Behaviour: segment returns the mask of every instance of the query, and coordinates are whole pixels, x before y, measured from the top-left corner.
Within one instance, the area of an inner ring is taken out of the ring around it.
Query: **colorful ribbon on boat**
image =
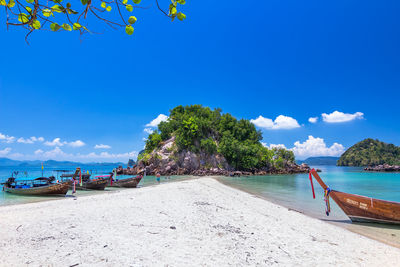
[[[314,200],[315,198],[315,193],[313,184],[311,170],[309,173],[309,177],[311,185],[313,196]]]
[[[326,190],[324,192],[324,199],[326,206],[326,215],[329,216],[330,210],[330,206],[329,195],[331,191],[331,188],[330,190],[329,185]]]
[[[82,173],[80,168],[79,170],[79,181],[81,188],[82,186]]]

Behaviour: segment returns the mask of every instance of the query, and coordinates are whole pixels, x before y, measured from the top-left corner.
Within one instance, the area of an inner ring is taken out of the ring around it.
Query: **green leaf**
[[[169,14],[172,15],[176,15],[177,11],[176,7],[172,7],[171,9],[170,7],[170,11]]]
[[[55,6],[51,7],[51,9],[53,12],[62,13],[63,12],[63,8],[59,5],[53,5]]]
[[[72,31],[72,29],[70,25],[66,23],[65,23],[61,25],[62,28],[67,31]]]
[[[66,6],[67,9],[70,9],[71,7],[71,3],[67,3]]]
[[[10,0],[8,4],[7,3],[7,7],[11,8],[15,6],[15,1],[14,0]]]
[[[31,14],[32,13],[32,9],[28,6],[26,6],[25,9]]]
[[[24,13],[20,13],[18,16],[18,21],[20,21],[22,23],[26,23],[30,20],[29,19],[28,15]]]
[[[128,35],[132,35],[134,31],[134,29],[131,25],[127,25],[125,29],[125,30]]]
[[[133,10],[133,6],[131,5],[127,5],[126,7],[127,11],[132,12]]]
[[[109,5],[106,9],[106,11],[110,12],[112,9],[111,5],[110,7]]]
[[[185,19],[186,19],[186,15],[183,13],[179,12],[177,15],[177,18],[182,21]]]
[[[33,0],[26,0],[27,3],[33,3],[35,1]]]
[[[90,33],[90,31],[84,26],[82,26],[83,29]]]
[[[31,24],[32,28],[36,29],[40,29],[41,28],[41,24],[40,21],[35,19],[35,20],[32,21],[32,26]]]
[[[134,16],[130,16],[128,20],[128,21],[130,24],[134,24],[137,20],[138,19]]]
[[[141,0],[134,0],[132,1],[136,4],[140,4],[141,2]]]
[[[61,27],[61,26],[56,23],[52,23],[50,26],[50,29],[55,32],[59,30]]]
[[[88,1],[89,0],[81,0],[81,2],[83,5],[87,5]]]
[[[0,0],[0,6],[6,6],[7,4],[5,0]]]
[[[178,3],[182,5],[183,5],[187,2],[184,0],[177,0]]]
[[[70,9],[67,9],[68,14],[78,14],[78,12],[74,10]]]
[[[106,3],[104,2],[102,2],[101,5],[102,8],[106,8]]]
[[[122,2],[125,6],[128,2],[128,0],[123,0]]]
[[[83,27],[78,23],[77,22],[73,24],[73,30],[78,30]]]
[[[43,16],[48,17],[49,17],[53,14],[51,10],[49,9],[44,9],[42,10]]]

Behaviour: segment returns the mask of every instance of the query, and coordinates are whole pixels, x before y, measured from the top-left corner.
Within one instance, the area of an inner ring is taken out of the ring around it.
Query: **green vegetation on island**
[[[175,138],[174,144],[170,149],[175,154],[188,151],[198,154],[211,156],[216,155],[222,155],[233,169],[249,171],[257,169],[270,168],[283,168],[289,163],[294,163],[295,158],[293,152],[280,148],[269,149],[261,144],[262,135],[249,120],[242,119],[238,120],[228,113],[223,114],[220,109],[211,110],[210,108],[199,105],[191,105],[189,106],[178,106],[171,110],[170,115],[168,120],[160,123],[157,130],[149,135],[146,144],[144,152],[139,155],[138,161],[142,160],[147,161],[165,142],[173,137]]]
[[[351,147],[344,153],[342,155],[338,161],[337,166],[374,166],[383,164],[396,165],[400,165],[400,147],[395,146],[395,145],[382,142],[376,139],[376,140],[369,138],[355,144]]]

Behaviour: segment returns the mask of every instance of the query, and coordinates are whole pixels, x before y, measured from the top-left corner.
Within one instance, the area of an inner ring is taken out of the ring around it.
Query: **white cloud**
[[[78,140],[70,142],[63,141],[62,142],[60,138],[56,138],[52,140],[54,141],[48,141],[44,142],[44,145],[49,146],[55,146],[60,147],[66,145],[73,147],[81,147],[85,145],[84,141]]]
[[[285,145],[283,144],[270,144],[268,147],[268,148],[273,149],[274,148],[278,148],[287,149]]]
[[[131,151],[133,152],[119,153],[100,152],[99,154],[92,152],[88,154],[78,154],[77,153],[76,158],[85,160],[86,159],[92,161],[98,160],[99,161],[105,161],[103,160],[110,161],[126,161],[131,158],[136,158],[139,152],[135,151]]]
[[[147,134],[151,134],[155,131],[153,129],[149,128],[144,128],[144,132],[149,133]]]
[[[110,149],[111,147],[111,146],[103,144],[97,144],[93,147],[96,149]]]
[[[60,161],[66,160],[67,161],[92,162],[118,162],[122,161],[124,162],[131,158],[136,158],[139,152],[134,151],[123,153],[114,153],[104,152],[98,153],[92,152],[87,154],[83,154],[77,153],[78,154],[68,153],[65,152],[58,146],[53,149],[48,151],[44,151],[40,149],[36,150],[33,154],[21,154],[17,153],[9,155],[9,158],[17,159],[34,160],[48,160],[50,159]],[[7,153],[11,150],[10,148]]]
[[[81,147],[85,145],[85,144],[84,142],[80,140],[78,140],[71,142],[67,143],[69,146],[74,147]]]
[[[61,142],[60,139],[61,138],[56,138],[54,139],[52,140],[54,141],[46,141],[44,144],[47,146],[62,146],[68,143],[64,141],[65,142]]]
[[[301,159],[314,156],[339,156],[346,150],[342,144],[336,143],[329,147],[325,143],[324,139],[320,138],[315,138],[310,135],[307,140],[302,143],[300,141],[296,141],[293,148],[289,149],[294,152],[295,156]]]
[[[0,150],[0,156],[6,156],[8,153],[9,155],[9,153],[12,149],[8,147],[2,150]]]
[[[157,127],[160,122],[165,121],[168,119],[168,116],[167,116],[163,114],[159,114],[155,119],[150,122],[151,123],[146,124],[146,127]]]
[[[14,142],[16,138],[14,136],[10,136],[0,133],[0,141],[4,142],[5,143],[12,143]]]
[[[287,116],[281,115],[280,115],[273,121],[272,119],[266,118],[260,115],[257,119],[251,119],[250,121],[257,126],[261,128],[270,129],[290,129],[299,128],[300,126],[296,119]]]
[[[311,117],[307,120],[311,123],[316,123],[318,119],[318,117]]]
[[[32,136],[32,137],[26,139],[22,137],[18,138],[17,142],[20,143],[28,144],[32,144],[36,142],[43,142],[44,140],[44,138],[42,137],[36,137]]]
[[[35,155],[39,155],[43,153],[44,151],[40,149],[36,150],[34,153]]]
[[[57,160],[60,159],[64,159],[62,158],[68,156],[68,154],[67,154],[63,151],[57,146],[52,150],[44,152],[37,155],[43,155],[41,156],[45,159],[53,159]]]
[[[270,148],[268,149],[279,148],[287,149],[285,145],[283,144],[273,144],[267,145],[267,143],[261,142],[261,144],[265,147]]]
[[[364,115],[362,112],[357,112],[353,114],[340,112],[339,111],[335,111],[329,114],[323,113],[322,112],[322,117],[324,122],[331,123],[335,123],[346,122],[351,121],[357,119],[362,119]]]

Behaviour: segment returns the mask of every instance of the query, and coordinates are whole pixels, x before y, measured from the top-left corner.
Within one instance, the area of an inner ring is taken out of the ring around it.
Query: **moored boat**
[[[65,173],[60,176],[60,178],[64,181],[68,181],[70,185],[70,187],[74,190],[104,190],[107,184],[108,180],[107,178],[100,178],[90,179],[91,175],[87,173],[82,173],[80,168],[77,168],[74,174],[70,173],[69,174]]]
[[[322,180],[316,171],[313,168],[310,172],[310,180],[312,186],[312,175],[325,191],[325,199],[327,207],[326,210],[328,216],[330,211],[329,202],[330,196],[349,218],[353,222],[383,223],[388,224],[400,224],[400,203],[382,200],[369,197],[346,193],[330,189]],[[314,199],[315,198],[314,189],[313,190]]]
[[[108,179],[100,178],[96,179],[91,179],[83,181],[82,182],[82,183],[77,182],[76,187],[76,189],[85,190],[104,190],[108,182]]]
[[[54,183],[54,177],[41,177],[31,180],[16,180],[13,176],[4,183],[3,190],[9,193],[23,195],[64,195],[68,192],[69,188],[69,182],[64,182],[60,183],[58,182]]]
[[[141,181],[142,177],[141,175],[136,176],[132,177],[133,176],[129,176],[126,178],[125,179],[124,175],[118,175],[114,177],[111,173],[109,180],[108,179],[108,184],[107,186],[115,187],[132,188],[136,188],[140,181]]]

